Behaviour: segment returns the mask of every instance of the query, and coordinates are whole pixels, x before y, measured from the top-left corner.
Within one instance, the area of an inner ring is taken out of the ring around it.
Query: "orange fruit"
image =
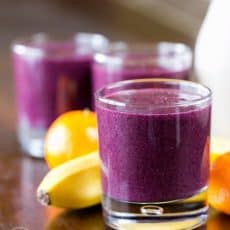
[[[87,110],[82,111],[73,111],[67,112],[58,117],[51,125],[48,130],[46,135],[45,142],[45,158],[47,163],[50,168],[52,168],[76,157],[89,153],[98,149],[98,139],[97,130],[96,117],[95,113]]]
[[[212,163],[210,172],[210,176],[208,192],[208,199],[209,203],[211,206],[219,211],[223,212],[226,214],[230,214],[230,152],[221,155]]]

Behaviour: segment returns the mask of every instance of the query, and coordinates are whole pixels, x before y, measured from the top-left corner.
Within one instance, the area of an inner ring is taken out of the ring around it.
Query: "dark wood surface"
[[[8,156],[2,156],[0,166],[0,230],[10,230],[16,227],[25,227],[19,230],[38,230],[42,229],[51,230],[97,230],[110,229],[104,225],[100,206],[89,209],[71,211],[54,208],[47,208],[42,206],[36,201],[35,194],[37,186],[43,176],[47,170],[46,165],[41,161],[32,159],[24,156],[17,152]],[[230,217],[217,213],[213,213],[210,217],[207,225],[198,229],[217,230],[226,230],[230,229]]]
[[[38,1],[32,0],[10,1],[2,0],[0,4],[0,117],[0,230],[40,230],[44,229],[53,230],[100,230],[105,229],[100,206],[89,209],[78,211],[72,211],[43,207],[37,202],[35,197],[36,189],[40,181],[48,169],[43,161],[30,158],[22,154],[19,149],[16,139],[16,113],[14,104],[13,83],[9,49],[10,42],[16,37],[28,35],[32,33],[43,31],[53,33],[66,34],[78,31],[100,32],[106,34],[112,39],[122,39],[132,41],[157,41],[161,40],[184,41],[190,44],[194,44],[189,38],[182,34],[176,34],[171,30],[149,21],[145,18],[125,9],[119,7],[110,0],[94,1],[68,1],[64,0],[52,1]],[[226,230],[230,229],[230,217],[217,213],[213,213],[210,217],[208,223],[201,229],[216,230]]]

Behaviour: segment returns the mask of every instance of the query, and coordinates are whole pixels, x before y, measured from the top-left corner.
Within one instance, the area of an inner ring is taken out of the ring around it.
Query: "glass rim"
[[[11,42],[11,49],[14,53],[21,54],[27,53],[36,55],[41,56],[45,56],[47,52],[46,53],[45,48],[37,46],[40,44],[44,44],[47,42],[52,41],[56,44],[69,44],[71,45],[70,50],[74,49],[72,48],[78,46],[78,43],[85,48],[93,53],[97,51],[96,47],[99,43],[108,45],[109,43],[109,39],[105,36],[103,34],[97,33],[78,32],[67,35],[59,35],[61,36],[55,34],[43,32],[39,33],[37,33],[15,39]],[[89,40],[89,42],[83,42],[84,38]],[[95,44],[93,44],[94,39],[96,41]],[[89,45],[90,42],[92,42],[92,45]],[[97,41],[98,43],[97,45],[96,43]]]
[[[208,87],[202,84],[186,80],[173,79],[167,78],[139,78],[141,79],[129,80],[121,81],[113,83],[99,89],[95,92],[95,98],[96,102],[99,102],[107,105],[119,107],[125,107],[127,106],[127,102],[121,102],[111,99],[106,98],[104,94],[102,93],[106,90],[110,90],[114,89],[134,83],[138,84],[139,83],[166,83],[174,85],[192,86],[192,87],[201,89],[206,91],[206,95],[200,97],[202,98],[197,98],[192,100],[186,101],[181,102],[169,105],[154,105],[153,107],[157,109],[172,108],[184,107],[189,106],[201,104],[207,101],[211,101],[212,93],[211,89]],[[129,104],[129,108],[145,108],[146,106],[147,105],[138,104],[140,105],[134,104],[136,105]],[[121,89],[121,91],[123,90],[125,89]]]
[[[153,54],[157,55],[155,57],[153,56],[147,59],[153,59],[153,60],[159,57],[166,57],[175,59],[175,56],[170,56],[172,53],[177,56],[179,57],[183,57],[188,58],[189,62],[192,62],[192,50],[189,46],[184,43],[176,42],[160,41],[162,42],[155,42],[137,43],[115,42],[111,43],[105,51],[99,51],[95,54],[94,58],[95,62],[102,64],[107,63],[120,64],[125,58],[121,55],[124,54],[131,54],[136,52],[149,55]],[[133,59],[129,57],[128,59]]]

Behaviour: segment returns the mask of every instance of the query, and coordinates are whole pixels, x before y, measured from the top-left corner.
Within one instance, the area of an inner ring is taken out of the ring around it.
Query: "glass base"
[[[44,138],[46,133],[46,129],[44,129],[32,128],[24,125],[20,125],[18,129],[18,137],[21,148],[23,152],[30,156],[37,158],[44,158]]]
[[[176,200],[164,202],[144,203],[133,203],[114,200],[107,196],[103,196],[103,213],[105,220],[106,224],[111,227],[117,229],[133,229],[137,228],[146,229],[163,229],[161,230],[173,229],[177,230],[186,229],[194,229],[202,225],[207,221],[208,213],[208,208],[206,200],[207,196],[207,188],[204,188],[195,195],[186,199]]]

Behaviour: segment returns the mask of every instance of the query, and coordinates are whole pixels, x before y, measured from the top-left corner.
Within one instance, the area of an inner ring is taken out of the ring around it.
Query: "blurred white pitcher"
[[[198,36],[195,51],[195,69],[198,81],[208,86],[213,92],[213,102],[212,125],[212,135],[215,137],[223,138],[229,142],[227,150],[230,150],[230,12],[230,0],[213,0],[210,4],[208,11]]]

